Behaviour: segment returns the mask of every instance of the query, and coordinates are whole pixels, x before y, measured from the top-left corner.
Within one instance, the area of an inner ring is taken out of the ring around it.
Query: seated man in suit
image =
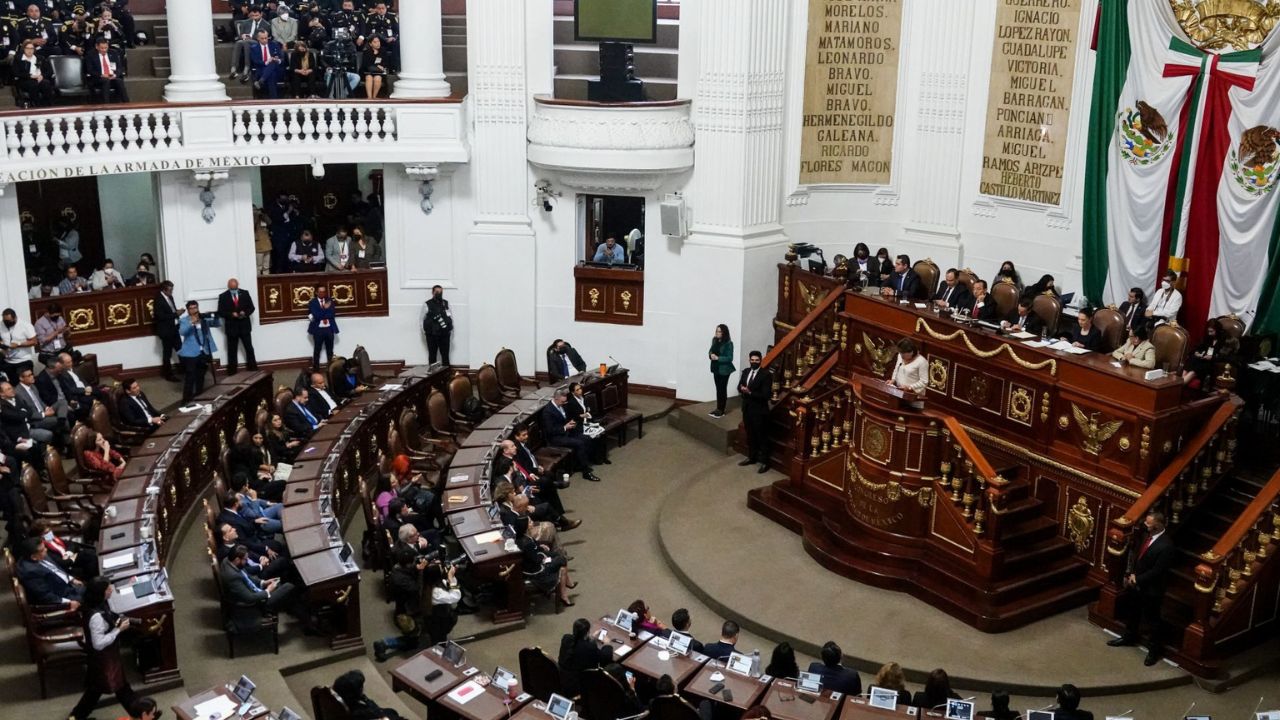
[[[240,513],[240,497],[234,493],[228,493],[223,500],[223,507],[217,517],[219,524],[226,524],[236,529],[240,544],[250,548],[259,555],[268,555],[268,549],[278,554],[284,552],[284,546],[261,528],[267,518],[261,518],[262,522],[248,519]]]
[[[258,525],[263,532],[269,535],[274,535],[282,532],[281,512],[283,507],[280,503],[274,503],[258,498],[256,492],[251,488],[246,487],[243,492],[235,493],[240,502],[237,512],[246,519]]]
[[[513,484],[519,492],[528,486],[530,498],[537,502],[547,504],[557,513],[563,516],[565,512],[563,503],[558,493],[559,488],[550,478],[530,471],[521,460],[519,445],[513,440],[505,440],[500,443],[501,458],[505,458],[512,463],[511,474],[513,478]],[[518,431],[527,439],[528,429],[523,427]],[[497,462],[495,458],[495,473]]]
[[[31,438],[29,428],[25,422],[25,412],[2,412],[9,407],[6,401],[0,399],[0,450],[7,458],[2,464],[9,469],[10,483],[17,484],[21,463],[29,464],[41,471],[45,467],[43,457],[45,444]],[[7,383],[0,382],[0,394],[4,394]],[[17,516],[10,513],[10,518]],[[4,489],[0,485],[0,493]]]
[[[897,256],[894,265],[894,272],[880,291],[883,295],[898,298],[904,300],[912,300],[918,298],[924,290],[918,274],[912,269],[909,257],[905,253]]]
[[[310,396],[307,388],[301,388],[294,396],[293,400],[285,406],[283,416],[284,425],[294,437],[306,439],[311,437],[314,433],[323,423],[308,407]]]
[[[129,99],[124,80],[126,73],[124,57],[119,51],[111,49],[109,40],[104,37],[98,37],[95,42],[95,52],[87,53],[83,60],[87,85],[92,94],[100,98],[102,103],[110,103],[113,91],[119,103],[128,103]]]
[[[55,378],[73,413],[77,415],[82,412],[86,418],[91,411],[93,401],[97,400],[105,405],[109,400],[109,393],[107,388],[86,383],[75,368],[74,358],[70,353],[64,352],[58,355],[56,364],[57,370]]]
[[[561,531],[569,530],[582,525],[580,520],[570,520],[565,517],[562,510],[543,498],[539,486],[531,482],[519,471],[511,458],[504,453],[495,458],[491,475],[491,481],[494,485],[504,480],[512,484],[513,490],[529,499],[531,519],[540,522],[551,522]]]
[[[117,410],[118,416],[121,422],[130,429],[141,431],[150,431],[161,425],[167,419],[165,415],[159,412],[148,400],[139,383],[136,379],[125,379],[122,383],[125,393],[120,398]]]
[[[973,284],[973,296],[966,314],[976,320],[991,323],[998,323],[1000,319],[999,307],[997,302],[988,292],[988,287],[986,282],[982,280],[975,280]]]
[[[540,412],[543,436],[548,445],[567,448],[571,450],[584,479],[595,482],[601,481],[593,472],[590,459],[590,445],[580,426],[575,422],[568,419],[564,406],[568,400],[568,389],[558,389],[552,399]]]
[[[946,271],[943,284],[933,298],[933,303],[936,307],[946,310],[950,309],[958,313],[966,313],[973,305],[973,296],[963,284],[959,283],[958,269],[951,268]]]
[[[528,425],[520,425],[513,431],[512,438],[516,448],[513,459],[525,472],[536,480],[549,474],[551,469],[539,465],[537,461],[536,456],[528,444],[530,433]],[[554,486],[559,489],[567,489],[570,484],[569,480],[560,477],[552,479]]]
[[[250,67],[254,87],[265,92],[268,99],[279,99],[279,85],[285,78],[285,59],[282,44],[270,40],[270,34],[265,30],[259,30],[256,36],[257,42],[249,51]]]
[[[1056,697],[1058,707],[1053,712],[1054,720],[1093,720],[1093,712],[1079,709],[1081,698],[1080,690],[1072,684],[1068,683],[1062,685],[1058,691]]]
[[[730,619],[723,622],[719,640],[715,642],[704,644],[702,652],[711,658],[717,660],[726,660],[736,649],[736,644],[740,630],[738,624]]]
[[[28,602],[33,605],[57,605],[73,611],[78,609],[83,595],[83,584],[74,578],[47,557],[48,551],[41,538],[26,538],[19,547],[22,557],[18,562],[17,575],[26,594]]]
[[[43,443],[58,443],[60,447],[65,444],[62,439],[57,417],[48,416],[36,410],[27,394],[27,386],[22,385],[16,386],[9,383],[0,383],[0,422],[13,436],[28,437]],[[30,374],[31,370],[23,370],[21,377]],[[17,387],[23,387],[23,392],[18,392]]]
[[[822,677],[822,689],[842,693],[852,696],[856,696],[862,694],[862,685],[860,677],[856,670],[842,665],[842,649],[833,641],[829,641],[821,647],[821,662],[811,662],[808,671],[812,673],[819,673]]]
[[[1037,336],[1041,335],[1045,327],[1044,322],[1032,311],[1033,297],[1029,295],[1024,295],[1019,299],[1016,311],[1008,316],[1002,324],[1005,329],[1011,332],[1025,332]]]
[[[1134,287],[1129,290],[1126,301],[1119,306],[1118,310],[1125,318],[1127,327],[1132,328],[1140,324],[1144,324],[1147,319],[1146,312],[1147,306],[1145,294],[1142,288]]]
[[[691,624],[691,617],[689,611],[685,608],[678,608],[672,615],[670,628],[666,631],[665,636],[669,637],[672,631],[678,632],[690,636],[690,652],[704,652],[704,645],[690,634]]]
[[[296,587],[288,582],[282,582],[279,577],[259,581],[248,571],[248,548],[243,545],[236,546],[220,565],[221,585],[234,609],[229,620],[234,630],[240,632],[251,632],[259,626],[262,612],[277,613],[282,610],[290,608],[295,599]]]
[[[562,339],[556,339],[548,348],[547,353],[548,371],[551,383],[555,384],[579,372],[585,371],[586,365],[577,351],[566,341]]]
[[[340,401],[328,391],[326,378],[324,374],[319,372],[315,372],[310,375],[310,385],[308,391],[308,408],[317,419],[325,420],[340,407]]]
[[[287,557],[276,552],[268,547],[265,554],[259,554],[245,546],[248,550],[246,569],[250,574],[263,579],[267,579],[284,576],[292,567],[292,561]],[[217,549],[217,558],[220,562],[228,559],[237,546],[241,545],[238,531],[229,524],[224,523],[219,526],[219,533],[221,541]]]
[[[53,440],[59,448],[66,448],[70,434],[70,425],[67,419],[69,408],[65,400],[52,405],[46,404],[37,387],[34,372],[30,369],[23,369],[19,375],[19,383],[15,388],[16,401],[27,412],[32,428],[48,430],[53,434]]]
[[[51,407],[66,407],[62,417],[68,418],[68,423],[73,424],[77,421],[88,422],[93,398],[90,394],[87,401],[82,401],[86,396],[82,390],[71,395],[66,393],[61,377],[65,370],[59,355],[51,360],[35,379],[36,388],[44,404]]]

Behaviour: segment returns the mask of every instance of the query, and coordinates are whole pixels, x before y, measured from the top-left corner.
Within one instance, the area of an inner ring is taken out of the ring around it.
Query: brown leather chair
[[[100,382],[100,375],[98,365],[98,359],[96,353],[90,353],[83,356],[80,363],[75,365],[73,369],[82,382],[89,386],[97,386]]]
[[[1183,367],[1185,359],[1189,349],[1189,335],[1185,329],[1175,323],[1164,323],[1155,327],[1151,334],[1150,340],[1156,351],[1156,368],[1163,368],[1168,367],[1171,372],[1180,372]]]
[[[686,700],[678,695],[664,695],[653,698],[650,703],[648,720],[700,720],[700,716],[697,710]]]
[[[350,712],[329,686],[313,686],[310,693],[314,720],[350,720]]]
[[[120,383],[115,383],[110,393],[106,404],[95,401],[90,413],[90,424],[97,432],[101,432],[116,445],[136,446],[142,443],[148,433],[126,427],[119,419],[118,410],[120,398],[124,393]]]
[[[973,283],[980,279],[974,271],[968,267],[959,271],[958,276],[958,283],[964,287],[971,295],[973,291]]]
[[[399,430],[407,448],[411,451],[411,457],[414,455],[434,461],[438,461],[437,454],[437,448],[447,448],[452,444],[447,441],[432,437],[429,432],[424,431],[421,426],[417,412],[410,408],[405,408],[400,415],[398,423]]]
[[[924,297],[923,299],[931,298],[937,291],[942,275],[938,265],[930,258],[917,261],[912,267],[919,277]]]
[[[221,536],[220,526],[217,518],[219,510],[220,501],[216,501],[212,505],[206,497],[202,501],[206,526],[207,530],[217,539],[220,540]]]
[[[110,495],[110,487],[74,482],[67,476],[61,453],[51,445],[46,445],[44,451],[44,460],[51,490],[47,498],[62,506],[70,506],[89,511],[100,511],[108,502]]]
[[[227,482],[216,471],[213,475],[213,481],[212,485],[214,501],[217,508],[220,512],[224,507],[223,500],[229,492],[229,488]]]
[[[1033,298],[1031,310],[1042,320],[1050,337],[1057,335],[1062,310],[1062,302],[1056,297],[1049,294],[1042,294]]]
[[[24,590],[17,578],[11,576],[11,584],[20,617],[24,625],[29,654],[36,665],[42,700],[47,698],[47,674],[54,670],[61,674],[71,674],[69,668],[84,667],[87,657],[84,645],[85,639],[81,628],[72,625],[78,621],[79,613],[60,609],[43,612],[38,612],[28,605]]]
[[[476,375],[476,383],[480,400],[486,407],[495,412],[506,406],[511,399],[503,393],[496,369],[491,365],[486,363],[479,368]]]
[[[583,715],[590,719],[615,720],[625,715],[624,709],[626,701],[626,695],[620,683],[611,675],[602,669],[591,669],[582,672],[580,680],[582,693],[582,705],[585,711]]]
[[[374,373],[371,361],[367,351],[361,344],[354,349],[352,357],[356,360],[358,367],[358,376],[361,383],[371,386],[376,384],[382,379]]]
[[[432,432],[443,439],[450,441],[451,449],[457,446],[459,427],[455,423],[449,409],[448,401],[443,394],[434,389],[429,395],[427,401],[428,419]]]
[[[513,350],[507,348],[503,348],[495,355],[494,364],[503,393],[513,399],[519,396],[522,385],[527,384],[537,387],[539,384],[536,378],[521,376],[518,371],[516,356]]]
[[[73,460],[76,468],[77,484],[108,490],[114,485],[113,477],[108,473],[94,471],[86,467],[83,460],[85,451],[93,448],[97,433],[90,427],[82,423],[77,423],[72,432],[72,440]]]
[[[1221,327],[1226,334],[1238,340],[1239,340],[1245,335],[1247,328],[1241,319],[1233,313],[1227,315],[1221,316],[1217,319]]]
[[[222,585],[222,581],[219,562],[215,553],[210,553],[209,558],[214,584],[218,595],[223,629],[228,645],[229,658],[234,659],[236,655],[235,644],[236,639],[241,636],[260,637],[263,633],[267,633],[271,639],[274,653],[279,655],[279,624],[277,615],[270,613],[263,612],[260,623],[250,631],[244,633],[235,631],[232,620],[236,611]]]
[[[47,493],[36,470],[30,465],[24,465],[20,477],[22,493],[33,516],[62,522],[76,528],[83,528],[97,517],[98,512],[87,497],[63,496]]]
[[[434,457],[415,452],[406,446],[400,433],[396,428],[392,427],[387,430],[387,445],[389,453],[393,456],[404,455],[409,458],[411,469],[421,472],[429,472],[441,469]]]
[[[474,389],[469,377],[460,371],[449,380],[448,387],[449,410],[451,415],[456,423],[470,430],[472,426],[471,418],[468,418],[464,411],[465,403],[475,396]],[[492,413],[484,412],[485,417]]]
[[[521,649],[518,656],[520,671],[520,676],[524,691],[529,693],[534,697],[545,702],[554,694],[562,694],[558,664],[539,647],[535,646]]]
[[[294,394],[291,390],[284,388],[280,388],[276,393],[274,397],[274,405],[276,414],[284,415],[285,408],[293,401]]]
[[[345,384],[345,358],[336,355],[329,363],[326,370],[327,385],[331,392]]]
[[[1103,341],[1103,348],[1105,352],[1110,353],[1124,343],[1127,337],[1128,330],[1125,316],[1120,313],[1116,307],[1112,305],[1098,310],[1094,313],[1092,321],[1101,334]]]
[[[989,291],[995,300],[1002,320],[1016,312],[1020,295],[1016,285],[1006,278],[998,282]]]

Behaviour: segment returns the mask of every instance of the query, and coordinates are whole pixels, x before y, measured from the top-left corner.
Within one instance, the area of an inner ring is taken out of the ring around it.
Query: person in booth
[[[603,244],[597,246],[593,259],[596,263],[619,264],[625,263],[625,251],[617,242],[617,238],[613,235],[609,235]]]
[[[927,360],[919,353],[915,342],[909,338],[902,338],[897,342],[898,356],[896,363],[890,377],[890,381],[893,386],[905,391],[910,391],[920,396],[924,394],[928,380]]]
[[[285,58],[282,44],[270,40],[270,34],[265,30],[259,30],[256,35],[257,43],[249,50],[250,67],[254,88],[265,92],[267,99],[279,99],[279,87],[285,78]]]
[[[909,256],[902,254],[897,256],[893,267],[894,271],[882,289],[882,295],[908,300],[920,297],[923,290],[919,276],[912,268]]]
[[[996,323],[1000,320],[998,303],[989,295],[986,281],[976,279],[973,284],[973,299],[968,311],[969,316],[981,322]]]
[[[943,310],[949,309],[962,313],[968,311],[973,302],[973,297],[963,284],[959,283],[958,269],[951,268],[946,271],[943,285],[934,296],[933,305]]]
[[[93,53],[84,59],[86,82],[92,96],[96,96],[104,103],[110,103],[113,91],[118,103],[128,103],[129,99],[124,80],[126,73],[123,57],[119,52],[110,48],[110,43],[106,38],[97,37],[94,44],[95,49]]]

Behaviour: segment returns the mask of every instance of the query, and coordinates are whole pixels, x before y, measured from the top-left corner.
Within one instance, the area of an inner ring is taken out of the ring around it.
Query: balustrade
[[[262,144],[297,144],[323,142],[346,143],[394,143],[398,139],[394,107],[359,104],[307,104],[298,106],[276,105],[237,107],[233,110],[233,126],[234,144],[238,147]]]
[[[6,158],[11,161],[42,157],[61,157],[141,151],[161,151],[184,148],[181,118],[177,110],[151,109],[122,109],[77,113],[11,117],[4,119]]]

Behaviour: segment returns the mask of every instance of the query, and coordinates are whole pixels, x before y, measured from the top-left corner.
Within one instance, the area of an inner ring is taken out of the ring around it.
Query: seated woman
[[[952,690],[948,675],[944,669],[939,668],[932,671],[927,678],[923,691],[915,693],[911,704],[926,711],[944,707],[949,699],[960,699],[959,695]]]
[[[13,83],[25,94],[33,107],[47,107],[52,105],[57,93],[53,78],[52,66],[49,60],[37,54],[34,42],[27,40],[22,45],[21,53],[11,61]]]
[[[571,632],[562,636],[558,657],[558,667],[560,671],[563,690],[570,697],[580,694],[580,679],[583,671],[600,668],[600,646],[590,634],[591,623],[586,618],[579,618],[573,622]]]
[[[1101,331],[1092,324],[1094,312],[1093,308],[1085,307],[1078,312],[1078,325],[1070,330],[1060,334],[1061,338],[1071,342],[1074,347],[1083,348],[1093,352],[1100,352],[1103,348],[1103,339]]]
[[[274,480],[275,462],[266,443],[266,436],[262,433],[255,433],[247,441],[233,446],[229,454],[230,481],[233,487],[246,485],[254,490],[258,496],[274,503],[282,502],[286,484],[283,480]]]
[[[1002,263],[1000,270],[996,274],[992,282],[998,283],[1006,280],[1014,284],[1020,295],[1024,289],[1023,284],[1014,264],[1010,261],[1006,261]]]
[[[1025,290],[1024,295],[1029,295],[1033,297],[1045,294],[1051,295],[1054,297],[1060,297],[1060,294],[1056,288],[1054,279],[1052,275],[1045,274],[1034,284]]]
[[[401,720],[401,716],[393,709],[380,707],[364,694],[365,677],[360,670],[350,670],[337,678],[332,685],[333,692],[337,695],[347,709],[350,720]]]
[[[928,381],[927,360],[919,353],[915,342],[909,338],[902,338],[897,342],[898,356],[897,361],[890,376],[890,381],[893,386],[905,391],[913,392],[918,396],[923,397]]]
[[[783,642],[774,647],[769,664],[765,669],[765,673],[775,678],[798,678],[799,669],[794,650],[788,642]]]
[[[377,99],[381,92],[384,79],[387,75],[389,62],[382,46],[381,38],[376,35],[369,39],[368,46],[364,53],[361,67],[365,85],[366,99]]]
[[[1131,329],[1128,340],[1112,353],[1113,359],[1134,367],[1146,369],[1154,369],[1156,362],[1156,354],[1154,346],[1148,341],[1149,333],[1147,325],[1141,324]]]
[[[96,433],[93,445],[84,449],[81,458],[81,464],[91,473],[104,477],[109,477],[113,483],[118,480],[125,470],[126,462],[122,455],[110,446],[109,441],[100,433]]]
[[[1196,349],[1188,359],[1186,368],[1183,372],[1183,380],[1194,388],[1206,385],[1218,374],[1217,367],[1220,363],[1235,363],[1239,350],[1239,341],[1225,331],[1219,319],[1215,318],[1208,323],[1204,336]]]
[[[660,635],[666,632],[666,626],[652,614],[643,599],[637,599],[630,604],[627,609],[633,616],[633,631],[637,633],[641,630]]]
[[[887,662],[880,668],[870,686],[894,690],[898,692],[897,704],[902,705],[911,705],[912,695],[905,687],[905,675],[900,665],[895,662]]]
[[[532,524],[527,517],[518,517],[514,523],[517,546],[521,553],[523,575],[539,590],[548,594],[554,594],[558,606],[572,607],[575,603],[569,597],[568,591],[576,587],[577,583],[571,582],[564,555],[553,554],[549,546],[538,544],[531,535]]]
[[[278,462],[292,463],[298,452],[298,448],[304,440],[294,438],[284,425],[283,418],[280,414],[272,414],[269,422],[269,426],[264,437],[264,444],[271,456]]]

